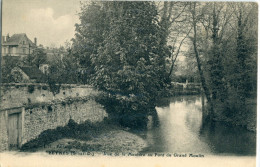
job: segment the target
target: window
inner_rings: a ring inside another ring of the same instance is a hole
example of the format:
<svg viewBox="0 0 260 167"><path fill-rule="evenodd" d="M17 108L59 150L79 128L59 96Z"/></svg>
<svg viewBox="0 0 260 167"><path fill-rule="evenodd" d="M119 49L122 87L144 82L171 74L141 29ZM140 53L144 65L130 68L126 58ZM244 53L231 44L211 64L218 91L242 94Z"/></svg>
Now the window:
<svg viewBox="0 0 260 167"><path fill-rule="evenodd" d="M26 51L24 47L23 50L24 55Z"/></svg>
<svg viewBox="0 0 260 167"><path fill-rule="evenodd" d="M44 71L43 69L44 73L45 74L46 74L48 69L48 67L46 66L44 66Z"/></svg>
<svg viewBox="0 0 260 167"><path fill-rule="evenodd" d="M23 44L25 44L25 41L22 41Z"/></svg>
<svg viewBox="0 0 260 167"><path fill-rule="evenodd" d="M6 53L6 48L4 48L4 53Z"/></svg>
<svg viewBox="0 0 260 167"><path fill-rule="evenodd" d="M12 53L14 53L15 55L16 51L16 47L13 47L12 49Z"/></svg>

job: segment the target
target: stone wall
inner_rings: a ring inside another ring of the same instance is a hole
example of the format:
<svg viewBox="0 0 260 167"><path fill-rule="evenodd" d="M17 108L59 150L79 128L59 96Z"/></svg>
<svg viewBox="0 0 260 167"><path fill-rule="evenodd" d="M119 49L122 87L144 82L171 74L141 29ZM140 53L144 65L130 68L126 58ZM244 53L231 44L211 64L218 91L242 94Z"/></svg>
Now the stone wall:
<svg viewBox="0 0 260 167"><path fill-rule="evenodd" d="M41 105L31 108L27 108L25 109L23 137L22 144L26 143L30 140L35 138L42 132L48 129L54 129L60 126L65 126L68 122L71 117L74 121L78 123L82 123L86 121L95 122L100 122L108 115L100 104L96 103L96 101L90 98L89 100L85 101L76 101L70 104L65 103L61 103Z"/></svg>
<svg viewBox="0 0 260 167"><path fill-rule="evenodd" d="M94 122L98 122L102 121L107 114L101 105L97 103L94 99L95 96L90 96L75 98L77 97L58 100L54 100L50 102L43 102L30 104L24 105L26 106L15 108L16 112L21 112L21 126L19 134L21 139L19 146L35 138L44 131L48 129L54 129L60 126L64 126L68 123L69 119L73 119L76 123L82 123L86 121ZM13 109L0 109L0 151L7 150L8 148L8 115L14 113Z"/></svg>
<svg viewBox="0 0 260 167"><path fill-rule="evenodd" d="M54 96L49 87L47 84L39 84L35 83L31 84L30 83L26 84L12 83L14 84L3 84L1 88L1 103L0 105L1 109L6 108L15 107L19 107L30 103L47 102L58 99L64 99L70 97L83 97L91 95L96 95L97 91L90 86L86 85L81 85L65 84L61 85L60 92Z"/></svg>
<svg viewBox="0 0 260 167"><path fill-rule="evenodd" d="M7 128L6 111L2 111L1 113L0 111L0 151L7 150L8 148L8 141Z"/></svg>

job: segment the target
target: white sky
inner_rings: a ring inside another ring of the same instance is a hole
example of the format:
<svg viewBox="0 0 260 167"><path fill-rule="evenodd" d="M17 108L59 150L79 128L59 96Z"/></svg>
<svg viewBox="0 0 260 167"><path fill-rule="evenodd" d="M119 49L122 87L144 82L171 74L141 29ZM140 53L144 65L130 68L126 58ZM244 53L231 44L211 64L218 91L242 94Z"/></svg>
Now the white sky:
<svg viewBox="0 0 260 167"><path fill-rule="evenodd" d="M29 38L33 41L34 37L36 37L38 41L38 44L42 44L45 46L50 46L54 44L56 46L64 45L65 41L70 39L74 37L75 31L75 23L79 21L78 17L76 13L80 11L80 0L3 0L2 33L5 37L8 32L11 36L15 33L26 33Z"/></svg>

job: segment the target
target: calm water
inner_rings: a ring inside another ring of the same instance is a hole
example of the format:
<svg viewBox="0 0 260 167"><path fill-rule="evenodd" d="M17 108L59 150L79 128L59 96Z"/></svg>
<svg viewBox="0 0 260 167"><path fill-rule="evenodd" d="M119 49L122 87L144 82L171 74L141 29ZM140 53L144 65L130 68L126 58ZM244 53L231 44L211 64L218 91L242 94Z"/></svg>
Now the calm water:
<svg viewBox="0 0 260 167"><path fill-rule="evenodd" d="M232 126L219 122L211 122L203 120L202 109L202 98L199 96L181 96L167 99L166 98L160 106L156 108L159 119L159 125L156 127L150 127L147 131L142 134L146 141L148 142L149 146L144 152L149 153L149 152L180 153L215 154L244 155L256 155L256 134L241 127Z"/></svg>

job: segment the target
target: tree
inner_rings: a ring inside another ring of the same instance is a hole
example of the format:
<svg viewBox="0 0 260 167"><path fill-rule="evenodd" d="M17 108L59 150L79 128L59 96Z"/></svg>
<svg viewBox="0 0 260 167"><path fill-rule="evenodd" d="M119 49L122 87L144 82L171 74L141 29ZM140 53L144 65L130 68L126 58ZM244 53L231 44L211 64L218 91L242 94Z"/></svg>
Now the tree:
<svg viewBox="0 0 260 167"><path fill-rule="evenodd" d="M215 116L222 118L229 117L229 119L236 120L238 115L242 115L247 112L246 101L256 89L254 89L256 84L256 51L257 41L253 34L257 32L255 12L257 11L256 6L252 3L210 3L191 3L190 11L192 20L191 22L193 27L193 36L191 39L201 78L202 85L209 103L211 102L212 113L211 118Z"/></svg>
<svg viewBox="0 0 260 167"><path fill-rule="evenodd" d="M197 15L196 2L192 2L191 4L190 2L190 11L192 19L191 23L193 30L193 34L192 41L194 52L196 58L198 70L199 71L201 83L205 94L208 102L210 106L211 114L212 119L214 116L213 105L211 96L210 91L206 82L206 81L203 70L202 69L202 64L200 59L199 54L197 43L197 24L200 18L200 15Z"/></svg>
<svg viewBox="0 0 260 167"><path fill-rule="evenodd" d="M66 51L64 47L57 48L53 48L52 51L52 56L49 58L48 63L49 69L48 67L47 78L47 83L49 84L51 92L55 95L59 93L60 91L61 84L77 84L81 83L80 78L79 80L80 73L79 73L77 64L75 64L75 57L71 56L71 47L69 43L67 41L66 46Z"/></svg>
<svg viewBox="0 0 260 167"><path fill-rule="evenodd" d="M205 47L201 47L200 49L205 60L204 67L207 78L206 79L212 99L213 103L219 106L225 106L224 108L228 106L226 98L227 99L228 94L227 91L227 83L225 82L226 78L224 74L224 61L226 56L224 51L225 45L223 45L226 36L229 29L228 25L232 18L232 13L229 9L227 3L212 3L203 3L199 21L200 30L202 29L199 35L201 39L200 42ZM213 107L216 109L216 106Z"/></svg>
<svg viewBox="0 0 260 167"><path fill-rule="evenodd" d="M172 2L165 1L163 2L158 2L157 4L160 16L160 20L159 23L161 26L163 30L162 34L164 37L165 41L164 41L170 48L170 55L168 61L166 65L169 66L168 71L168 78L170 79L173 72L174 66L180 52L181 52L181 48L184 43L185 40L188 36L191 30L191 29L188 30L186 25L184 24L187 18L186 12L188 4L189 3L177 2Z"/></svg>
<svg viewBox="0 0 260 167"><path fill-rule="evenodd" d="M211 38L213 42L213 45L211 49L211 57L209 62L210 68L210 74L211 88L212 96L213 100L219 99L223 103L226 98L226 91L225 86L223 82L224 77L223 74L224 67L223 69L222 59L223 55L222 55L220 46L221 38L219 34L220 34L220 27L219 23L221 8L220 9L216 9L216 3L213 3L212 23L212 34ZM226 27L221 27L223 31ZM224 7L222 6L221 6L222 8Z"/></svg>
<svg viewBox="0 0 260 167"><path fill-rule="evenodd" d="M256 24L256 20L252 20L252 12L256 10L247 11L246 8L254 8L254 6L239 4L238 3L237 16L236 14L237 20L237 27L236 48L236 52L238 63L238 69L240 74L237 79L240 83L239 85L238 83L238 88L241 99L243 103L245 102L245 98L249 97L252 90L250 78L250 74L252 67L248 66L247 62L250 62L251 56L254 55L255 57L256 50L255 46L257 45L257 39L251 34L246 33L251 30L253 29L248 26L248 25L250 21L254 21ZM253 30L254 32L257 28L253 25L252 25L255 30Z"/></svg>
<svg viewBox="0 0 260 167"><path fill-rule="evenodd" d="M1 74L2 76L1 75L2 81L3 83L7 83L14 82L14 79L11 74L12 69L18 65L19 64L19 60L15 57L9 56L10 55L3 57L2 60L1 68L2 72Z"/></svg>
<svg viewBox="0 0 260 167"><path fill-rule="evenodd" d="M70 54L74 59L75 63L78 67L79 68L86 68L87 73L83 74L83 80L82 78L83 83L90 83L90 79L91 77L94 73L94 66L91 60L91 55L93 55L97 54L99 46L100 46L104 39L104 35L105 29L109 28L109 24L107 19L109 19L106 15L105 10L103 9L106 3L107 2L103 2L103 4L99 2L88 2L84 3L81 3L81 11L77 14L79 15L80 23L75 25L76 34L74 39L72 39L71 53Z"/></svg>
<svg viewBox="0 0 260 167"><path fill-rule="evenodd" d="M166 57L169 57L169 47L166 46L166 40L162 28L158 23L158 14L154 2L103 2L99 3L93 3L89 6L83 6L83 10L80 16L93 15L100 17L92 20L81 16L81 24L77 26L82 28L77 31L78 36L87 36L91 30L88 29L93 26L95 30L85 41L80 40L82 45L87 46L91 46L91 51L84 54L89 54L84 58L90 57L91 62L95 69L92 78L93 85L98 89L106 92L109 99L109 103L106 107L110 107L110 113L117 113L118 120L122 125L135 127L145 125L147 115L150 111L155 109L155 102L159 94L164 88L168 82L165 61ZM90 25L83 28L83 23ZM80 41L76 38L74 42L75 44Z"/></svg>
<svg viewBox="0 0 260 167"><path fill-rule="evenodd" d="M29 66L37 66L39 68L40 65L46 63L47 59L47 55L42 48L38 48L34 49L32 54L27 55L23 60L23 64Z"/></svg>

